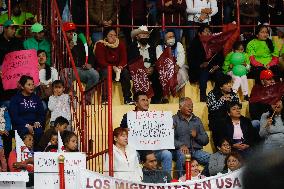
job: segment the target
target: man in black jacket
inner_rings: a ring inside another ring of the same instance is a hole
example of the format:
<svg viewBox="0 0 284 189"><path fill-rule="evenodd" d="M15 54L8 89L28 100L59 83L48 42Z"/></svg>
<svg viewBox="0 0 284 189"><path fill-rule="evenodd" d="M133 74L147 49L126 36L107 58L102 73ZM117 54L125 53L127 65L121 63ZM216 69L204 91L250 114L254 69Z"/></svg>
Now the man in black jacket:
<svg viewBox="0 0 284 189"><path fill-rule="evenodd" d="M143 151L140 156L141 163L143 164L143 182L148 183L170 183L171 181L171 175L161 169L158 168L157 163L157 159L155 155L154 151Z"/></svg>
<svg viewBox="0 0 284 189"><path fill-rule="evenodd" d="M215 55L209 60L206 59L206 56L204 48L200 40L200 36L212 35L209 26L205 25L202 25L198 30L198 34L194 39L190 45L189 44L188 53L189 73L188 72L190 82L199 82L200 94L200 99L201 103L206 101L206 96L207 82L210 76L214 81L220 76L222 72L220 68L221 68L224 61L224 58L222 52L220 52Z"/></svg>
<svg viewBox="0 0 284 189"><path fill-rule="evenodd" d="M128 65L133 63L138 59L143 56L144 64L144 65L150 81L151 81L153 90L154 91L154 95L152 98L151 103L160 103L162 98L162 87L159 80L159 74L157 70L155 69L156 57L156 47L151 44L150 45L149 39L150 33L151 33L146 26L142 26L137 29L136 29L131 32L131 37L136 40L134 40L128 47Z"/></svg>

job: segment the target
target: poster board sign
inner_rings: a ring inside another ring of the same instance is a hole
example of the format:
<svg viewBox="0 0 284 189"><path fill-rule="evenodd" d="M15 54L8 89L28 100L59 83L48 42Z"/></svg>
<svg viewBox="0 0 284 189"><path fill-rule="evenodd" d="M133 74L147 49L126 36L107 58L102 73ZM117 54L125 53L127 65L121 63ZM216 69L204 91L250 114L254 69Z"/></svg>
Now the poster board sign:
<svg viewBox="0 0 284 189"><path fill-rule="evenodd" d="M90 188L97 189L174 189L231 189L242 189L242 169L226 174L220 174L216 176L208 177L198 180L193 180L185 182L169 183L161 183L157 184L145 183L137 183L129 181L117 179L112 177L105 176L101 174L87 170L81 170L80 176L81 176L80 183L81 181L81 185L80 189L86 189Z"/></svg>
<svg viewBox="0 0 284 189"><path fill-rule="evenodd" d="M36 152L34 156L34 167L35 173L34 184L34 188L47 189L59 189L59 172L58 157L62 154L65 158L65 162L64 166L65 174L65 184L66 188L71 189L75 189L79 188L78 183L78 173L79 169L86 169L86 154L79 152L62 153L46 152Z"/></svg>
<svg viewBox="0 0 284 189"><path fill-rule="evenodd" d="M32 49L34 50L28 50L14 51L5 55L2 66L2 78L3 86L4 90L12 89L16 89L18 85L19 78L23 75L28 75L34 78L34 84L37 86L39 83L39 78L38 61L37 54L36 50Z"/></svg>
<svg viewBox="0 0 284 189"><path fill-rule="evenodd" d="M27 183L29 179L28 172L0 172L0 188L3 189L26 189L26 181Z"/></svg>
<svg viewBox="0 0 284 189"><path fill-rule="evenodd" d="M127 124L129 129L128 138L130 145L137 150L152 150L171 149L175 149L174 144L174 132L172 114L170 111L133 111L127 113Z"/></svg>

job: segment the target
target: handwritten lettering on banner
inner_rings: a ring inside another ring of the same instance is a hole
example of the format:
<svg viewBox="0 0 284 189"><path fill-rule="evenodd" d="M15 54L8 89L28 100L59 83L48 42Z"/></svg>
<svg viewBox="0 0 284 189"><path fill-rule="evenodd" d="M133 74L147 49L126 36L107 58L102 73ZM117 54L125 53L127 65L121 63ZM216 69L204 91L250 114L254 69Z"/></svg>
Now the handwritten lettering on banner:
<svg viewBox="0 0 284 189"><path fill-rule="evenodd" d="M39 85L39 79L38 60L36 50L32 49L34 50L26 50L16 51L6 54L3 61L2 70L2 77L3 87L5 90L12 89L16 89L19 80L22 75L28 75L34 78L35 85Z"/></svg>
<svg viewBox="0 0 284 189"><path fill-rule="evenodd" d="M77 189L79 186L75 184L78 183L78 169L86 169L86 154L79 152L65 153L43 152L36 152L34 157L35 175L35 188L48 189L59 189L59 178L58 174L59 170L58 161L58 157L62 154L65 158L65 162L64 166L65 172L65 180L66 188L71 189Z"/></svg>
<svg viewBox="0 0 284 189"><path fill-rule="evenodd" d="M81 189L87 189L91 188L96 189L241 189L242 187L241 177L242 169L231 173L218 175L217 176L209 177L203 179L191 181L177 183L157 184L139 183L135 183L118 179L112 177L108 177L98 173L92 172L88 170L81 170L80 177L81 175Z"/></svg>
<svg viewBox="0 0 284 189"><path fill-rule="evenodd" d="M135 112L133 111L127 113L127 122L129 130L129 144L137 150L151 150L170 149L174 149L174 135L173 124L172 113L167 111L139 111Z"/></svg>
<svg viewBox="0 0 284 189"><path fill-rule="evenodd" d="M0 172L0 188L3 189L26 189L26 182L28 182L29 178L28 173L26 172Z"/></svg>

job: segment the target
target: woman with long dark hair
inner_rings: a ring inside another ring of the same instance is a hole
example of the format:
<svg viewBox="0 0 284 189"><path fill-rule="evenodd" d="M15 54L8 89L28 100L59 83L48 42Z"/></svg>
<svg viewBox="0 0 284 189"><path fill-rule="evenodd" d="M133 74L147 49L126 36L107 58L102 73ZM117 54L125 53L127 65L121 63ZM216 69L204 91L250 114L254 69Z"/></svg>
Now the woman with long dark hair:
<svg viewBox="0 0 284 189"><path fill-rule="evenodd" d="M260 25L256 27L256 38L252 40L247 44L247 48L246 50L249 56L250 61L251 65L251 76L258 81L259 81L259 76L261 71L267 69L268 69L272 70L276 77L279 78L281 77L281 73L278 66L279 62L279 51L275 45L273 43L271 39L269 39L269 30L268 26L264 25Z"/></svg>
<svg viewBox="0 0 284 189"><path fill-rule="evenodd" d="M270 150L284 146L284 115L283 102L284 98L282 97L283 98L273 105L271 105L271 109L267 112L262 115L260 122L261 127L259 133L261 137L265 138L264 144L263 145L263 149L266 150Z"/></svg>
<svg viewBox="0 0 284 189"><path fill-rule="evenodd" d="M43 50L38 50L37 52L39 67L39 71L40 87L39 85L40 91L40 95L42 99L43 100L47 102L50 95L51 96L52 94L52 82L56 80L58 80L58 73L56 69L52 67L50 67L47 63L47 55L45 51Z"/></svg>

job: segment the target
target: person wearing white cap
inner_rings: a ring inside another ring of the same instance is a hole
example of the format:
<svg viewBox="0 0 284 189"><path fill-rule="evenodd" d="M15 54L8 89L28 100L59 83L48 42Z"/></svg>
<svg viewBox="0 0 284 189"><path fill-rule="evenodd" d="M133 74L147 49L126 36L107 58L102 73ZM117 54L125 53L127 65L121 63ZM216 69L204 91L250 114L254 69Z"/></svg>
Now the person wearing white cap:
<svg viewBox="0 0 284 189"><path fill-rule="evenodd" d="M152 87L154 91L154 97L152 97L151 103L159 103L161 102L162 94L162 87L159 81L159 75L157 71L156 69L155 71L156 54L156 50L154 45L150 44L149 39L151 32L152 31L149 31L147 27L142 25L137 29L132 30L131 35L132 40L133 38L133 42L129 45L128 50L128 64L131 64L135 60L142 56L144 61L144 65L149 78L152 84Z"/></svg>
<svg viewBox="0 0 284 189"><path fill-rule="evenodd" d="M31 32L33 33L33 37L31 37L25 40L23 44L25 49L34 49L38 51L39 50L43 50L46 52L47 56L47 65L51 66L50 65L51 59L51 48L50 42L45 39L45 34L43 25L39 23L36 23L31 26Z"/></svg>

